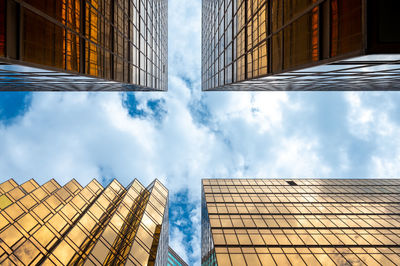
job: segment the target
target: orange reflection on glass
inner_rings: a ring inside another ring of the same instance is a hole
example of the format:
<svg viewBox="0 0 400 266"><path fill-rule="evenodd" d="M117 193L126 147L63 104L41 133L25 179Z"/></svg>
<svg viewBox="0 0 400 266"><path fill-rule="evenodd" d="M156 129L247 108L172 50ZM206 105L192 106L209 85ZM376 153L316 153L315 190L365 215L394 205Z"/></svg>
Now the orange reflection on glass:
<svg viewBox="0 0 400 266"><path fill-rule="evenodd" d="M86 52L87 60L88 74L98 76L98 61L99 51L97 46L98 38L98 19L97 12L87 4L86 11L86 19L87 17L86 26L86 30L87 36L90 41L87 42L88 47L87 54ZM98 7L98 0L91 0L90 2L94 7Z"/></svg>
<svg viewBox="0 0 400 266"><path fill-rule="evenodd" d="M319 8L318 6L314 8L313 7L312 14L312 60L314 61L318 61L319 59ZM317 1L318 0L313 0L313 3L316 3Z"/></svg>
<svg viewBox="0 0 400 266"><path fill-rule="evenodd" d="M79 37L75 34L71 33L68 29L64 31L63 46L64 51L63 54L64 58L63 59L66 64L66 70L79 71L79 50L80 42ZM62 17L63 23L70 28L78 32L80 28L80 0L68 0L70 1L63 0Z"/></svg>

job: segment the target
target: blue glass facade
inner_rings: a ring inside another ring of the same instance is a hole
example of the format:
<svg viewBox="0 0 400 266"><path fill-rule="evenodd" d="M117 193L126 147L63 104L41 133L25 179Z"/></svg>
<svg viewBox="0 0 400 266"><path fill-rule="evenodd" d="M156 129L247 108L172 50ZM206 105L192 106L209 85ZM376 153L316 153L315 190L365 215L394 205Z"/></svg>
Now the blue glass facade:
<svg viewBox="0 0 400 266"><path fill-rule="evenodd" d="M188 266L188 264L184 262L182 258L171 248L169 246L168 255L168 259L167 266Z"/></svg>

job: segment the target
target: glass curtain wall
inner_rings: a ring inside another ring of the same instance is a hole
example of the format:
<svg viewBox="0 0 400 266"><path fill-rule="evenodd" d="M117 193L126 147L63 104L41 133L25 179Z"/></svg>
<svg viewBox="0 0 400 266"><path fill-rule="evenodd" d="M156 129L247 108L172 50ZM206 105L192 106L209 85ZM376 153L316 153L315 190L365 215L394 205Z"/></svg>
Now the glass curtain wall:
<svg viewBox="0 0 400 266"><path fill-rule="evenodd" d="M158 90L167 90L167 14L168 6L166 0L34 0L9 1L0 0L0 57L17 60L17 63L54 70L65 71L118 82L137 85ZM9 47L15 46L15 51L5 49L7 42ZM14 16L17 21L11 21L7 16ZM6 34L5 28L10 32Z"/></svg>
<svg viewBox="0 0 400 266"><path fill-rule="evenodd" d="M400 181L396 179L298 179L294 180L272 179L203 179L202 187L202 265L315 265L398 265L400 261Z"/></svg>
<svg viewBox="0 0 400 266"><path fill-rule="evenodd" d="M87 265L165 265L168 258L168 191L157 179L146 189L137 179L125 188L118 181L114 180L105 188L95 180L83 187L73 179L62 187L55 180L51 180L40 187L33 179L19 186L13 179L0 184L0 265L31 265L35 264L58 265L82 264Z"/></svg>

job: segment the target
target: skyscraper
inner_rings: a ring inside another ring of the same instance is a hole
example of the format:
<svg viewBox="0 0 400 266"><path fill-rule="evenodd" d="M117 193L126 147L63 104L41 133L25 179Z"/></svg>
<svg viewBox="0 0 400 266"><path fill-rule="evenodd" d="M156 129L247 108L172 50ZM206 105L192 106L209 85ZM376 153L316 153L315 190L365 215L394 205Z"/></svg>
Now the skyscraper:
<svg viewBox="0 0 400 266"><path fill-rule="evenodd" d="M51 265L166 265L168 258L168 190L156 179L146 188L136 179L125 188L118 181L114 180L105 188L95 180L83 187L76 181L72 180L62 187L54 179L40 186L32 179L19 186L13 179L0 184L0 265L34 265L38 264Z"/></svg>
<svg viewBox="0 0 400 266"><path fill-rule="evenodd" d="M188 266L188 265L174 250L170 247L169 246L168 259L167 266Z"/></svg>
<svg viewBox="0 0 400 266"><path fill-rule="evenodd" d="M167 42L168 24L167 20L168 0L123 0L119 1L105 0L0 0L0 90L159 90L167 90Z"/></svg>
<svg viewBox="0 0 400 266"><path fill-rule="evenodd" d="M400 1L396 0L381 1L377 0L229 0L223 1L203 0L202 13L202 90L396 90L400 89L400 34L397 11L400 7Z"/></svg>
<svg viewBox="0 0 400 266"><path fill-rule="evenodd" d="M400 179L298 179L294 180L274 179L203 179L202 184L202 265L247 265L251 266L262 265L400 265Z"/></svg>

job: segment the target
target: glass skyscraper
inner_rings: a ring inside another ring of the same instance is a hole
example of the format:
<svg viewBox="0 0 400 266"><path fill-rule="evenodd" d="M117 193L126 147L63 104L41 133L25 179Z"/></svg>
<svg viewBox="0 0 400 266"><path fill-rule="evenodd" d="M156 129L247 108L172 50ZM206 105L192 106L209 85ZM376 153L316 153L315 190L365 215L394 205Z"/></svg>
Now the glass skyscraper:
<svg viewBox="0 0 400 266"><path fill-rule="evenodd" d="M94 90L167 90L167 68L168 0L163 0L0 0L0 90Z"/></svg>
<svg viewBox="0 0 400 266"><path fill-rule="evenodd" d="M396 0L231 0L203 0L202 13L202 90L400 90L400 31L398 27L398 11L400 7L400 1Z"/></svg>
<svg viewBox="0 0 400 266"><path fill-rule="evenodd" d="M83 187L73 179L62 187L53 179L40 186L34 180L30 180L21 185L10 179L0 185L0 265L7 265L158 265L162 266L167 265L168 257L168 191L157 179L146 188L136 179L125 188L118 181L114 180L105 188L95 180Z"/></svg>
<svg viewBox="0 0 400 266"><path fill-rule="evenodd" d="M171 247L169 247L168 258L167 266L188 266L188 264L184 261L183 260Z"/></svg>
<svg viewBox="0 0 400 266"><path fill-rule="evenodd" d="M400 179L297 179L293 180L277 179L203 179L202 184L202 265L246 265L250 266L265 265L400 265Z"/></svg>

